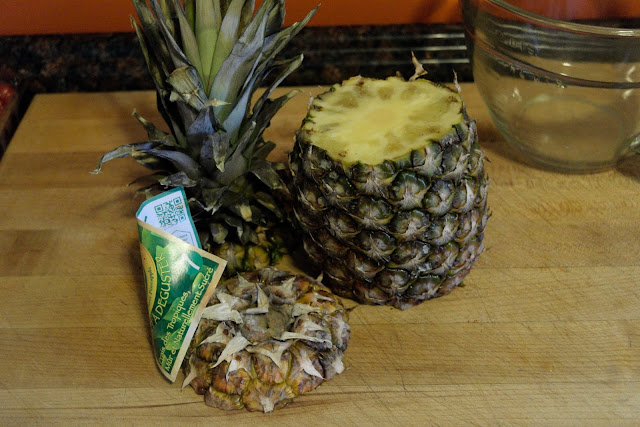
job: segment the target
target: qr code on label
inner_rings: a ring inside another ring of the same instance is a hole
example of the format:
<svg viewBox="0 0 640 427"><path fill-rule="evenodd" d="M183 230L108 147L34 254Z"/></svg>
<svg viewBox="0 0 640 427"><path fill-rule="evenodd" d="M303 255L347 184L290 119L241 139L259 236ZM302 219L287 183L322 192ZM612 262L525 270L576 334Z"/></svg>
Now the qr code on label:
<svg viewBox="0 0 640 427"><path fill-rule="evenodd" d="M158 221L161 227L168 227L179 223L186 220L185 208L184 204L180 198L176 198L165 203L155 206L155 212L158 218Z"/></svg>

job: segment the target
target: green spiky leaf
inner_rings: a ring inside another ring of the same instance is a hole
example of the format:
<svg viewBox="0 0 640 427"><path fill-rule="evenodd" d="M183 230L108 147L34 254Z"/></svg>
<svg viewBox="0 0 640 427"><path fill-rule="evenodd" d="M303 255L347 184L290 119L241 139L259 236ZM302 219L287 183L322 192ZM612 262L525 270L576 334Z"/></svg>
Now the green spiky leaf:
<svg viewBox="0 0 640 427"><path fill-rule="evenodd" d="M218 244L224 243L226 238L228 234L228 230L223 224L217 223L211 223L209 226L210 232L214 242Z"/></svg>
<svg viewBox="0 0 640 427"><path fill-rule="evenodd" d="M158 5L157 0L151 0L151 5L153 12L158 18L155 22L158 24L156 26L162 34L164 39L164 43L168 51L173 64L173 68L177 68L189 66L190 63L187 57L177 42L174 36L174 33L167 24L167 22L171 23L170 18L166 18L162 8Z"/></svg>
<svg viewBox="0 0 640 427"><path fill-rule="evenodd" d="M132 185L150 181L154 183L154 185L169 175L170 174L164 171L159 171L161 172L155 172L151 174L145 175L137 178L126 185L128 186L132 186Z"/></svg>
<svg viewBox="0 0 640 427"><path fill-rule="evenodd" d="M207 172L211 174L215 174L217 170L221 172L225 172L225 161L231 149L230 139L227 134L218 132L207 136L203 141L200 156L200 160Z"/></svg>
<svg viewBox="0 0 640 427"><path fill-rule="evenodd" d="M142 153L147 150L152 149L161 144L159 141L148 141L139 143L123 145L103 155L99 161L95 169L92 173L97 174L101 173L102 164L115 159L133 156L137 153Z"/></svg>
<svg viewBox="0 0 640 427"><path fill-rule="evenodd" d="M245 3L254 3L246 0L232 0L227 8L220 27L220 32L216 42L215 51L215 55L212 62L212 66L210 71L210 75L215 76L225 60L233 48L243 29L241 18Z"/></svg>
<svg viewBox="0 0 640 427"><path fill-rule="evenodd" d="M266 141L254 150L253 157L254 160L266 160L267 157L276 146L273 142L269 141Z"/></svg>
<svg viewBox="0 0 640 427"><path fill-rule="evenodd" d="M177 0L160 0L161 9L163 13L161 17L166 26L174 37L176 33L172 17L176 16L175 15L176 9L175 7ZM152 0L153 3L157 0Z"/></svg>
<svg viewBox="0 0 640 427"><path fill-rule="evenodd" d="M201 86L196 85L197 70L189 65L185 67L181 67L172 72L167 81L172 87L171 101L175 101L180 100L192 107L195 111L199 111L207 105L207 98Z"/></svg>
<svg viewBox="0 0 640 427"><path fill-rule="evenodd" d="M189 188L197 186L198 181L190 178L184 171L180 171L180 172L170 175L158 180L159 184L160 184L166 187L182 187Z"/></svg>
<svg viewBox="0 0 640 427"><path fill-rule="evenodd" d="M221 66L213 81L210 93L210 98L219 99L231 104L223 107L216 112L223 122L232 110L232 104L236 102L237 97L251 72L256 67L256 61L261 57L261 51L264 41L264 35L266 27L266 18L261 21L254 19L242 36L234 46L232 50ZM226 129L232 129L230 126Z"/></svg>
<svg viewBox="0 0 640 427"><path fill-rule="evenodd" d="M164 76L169 76L171 68L167 67L171 62L171 56L168 50L158 23L156 19L148 7L145 0L132 0L142 28L136 25L137 31L144 32L145 45L155 58ZM164 87L161 83L160 87Z"/></svg>
<svg viewBox="0 0 640 427"><path fill-rule="evenodd" d="M196 5L197 10L195 26L197 43L200 51L200 59L202 66L202 78L205 88L209 88L212 80L212 68L216 45L222 20L219 1L213 0L199 0Z"/></svg>
<svg viewBox="0 0 640 427"><path fill-rule="evenodd" d="M196 180L202 177L202 172L198 163L186 154L178 151L172 151L156 149L146 149L144 150L139 150L140 152L153 157L167 160L173 164L178 170L182 171L190 178Z"/></svg>
<svg viewBox="0 0 640 427"><path fill-rule="evenodd" d="M178 2L176 7L178 20L180 27L180 32L182 43L182 48L186 56L195 69L198 71L201 79L204 79L203 67L201 61L199 45L196 39L196 37L185 13Z"/></svg>
<svg viewBox="0 0 640 427"><path fill-rule="evenodd" d="M160 91L164 90L164 82L168 71L162 68L162 62L157 60L154 55L148 47L149 43L139 24L131 17L131 23L135 30L137 38L147 65L148 70L153 80L157 90Z"/></svg>
<svg viewBox="0 0 640 427"><path fill-rule="evenodd" d="M249 161L249 157L244 153L247 149L251 150L251 143L255 144L256 141L251 141L251 137L255 128L256 124L255 122L251 122L249 126L242 136L241 135L233 152L228 158L224 174L219 175L221 182L228 184L234 181L246 172Z"/></svg>
<svg viewBox="0 0 640 427"><path fill-rule="evenodd" d="M196 0L184 0L184 7L186 16L191 27L194 28L196 27Z"/></svg>
<svg viewBox="0 0 640 427"><path fill-rule="evenodd" d="M228 191L228 187L224 186L212 188L206 188L202 189L202 198L204 202L203 208L212 214L216 212L222 205L222 199L223 195Z"/></svg>
<svg viewBox="0 0 640 427"><path fill-rule="evenodd" d="M254 131L255 137L262 134L270 124L271 121L275 115L282 107L285 104L292 98L297 95L301 91L294 90L274 100L269 99L265 99L265 103L261 105L258 111L254 110L254 114L252 118L256 121L256 127Z"/></svg>
<svg viewBox="0 0 640 427"><path fill-rule="evenodd" d="M279 217L282 217L282 212L279 208L274 198L270 194L263 192L256 192L255 197L256 201L268 209Z"/></svg>
<svg viewBox="0 0 640 427"><path fill-rule="evenodd" d="M160 141L164 145L171 147L177 147L175 139L172 135L158 128L152 123L144 118L134 110L133 114L138 121L142 124L146 131L147 135L150 140Z"/></svg>
<svg viewBox="0 0 640 427"><path fill-rule="evenodd" d="M213 106L209 105L202 109L199 113L196 119L192 122L187 131L187 136L189 137L192 144L197 144L196 141L216 132L223 132L225 131L221 124L215 115Z"/></svg>
<svg viewBox="0 0 640 427"><path fill-rule="evenodd" d="M282 180L274 169L271 163L264 160L258 160L260 161L255 161L252 165L251 173L254 175L264 183L270 188L274 190L281 189L285 187Z"/></svg>
<svg viewBox="0 0 640 427"><path fill-rule="evenodd" d="M273 34L266 38L264 49L264 58L272 59L285 47L287 43L301 31L315 14L319 6L310 11L302 20L295 23L279 32Z"/></svg>

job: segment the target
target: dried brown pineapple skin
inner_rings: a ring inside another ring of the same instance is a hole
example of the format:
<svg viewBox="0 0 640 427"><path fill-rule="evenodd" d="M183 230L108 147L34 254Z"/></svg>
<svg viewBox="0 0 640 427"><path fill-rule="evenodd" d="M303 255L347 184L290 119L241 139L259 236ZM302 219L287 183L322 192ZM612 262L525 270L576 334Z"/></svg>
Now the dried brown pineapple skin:
<svg viewBox="0 0 640 427"><path fill-rule="evenodd" d="M299 395L311 391L343 370L342 358L350 337L350 328L346 322L347 312L340 300L321 284L305 276L290 274L271 267L254 272L242 274L219 285L214 294L194 336L184 364L185 386L190 384L198 394L205 394L205 404L227 410L242 409L267 412L283 407ZM228 354L224 354L230 347L235 349Z"/></svg>

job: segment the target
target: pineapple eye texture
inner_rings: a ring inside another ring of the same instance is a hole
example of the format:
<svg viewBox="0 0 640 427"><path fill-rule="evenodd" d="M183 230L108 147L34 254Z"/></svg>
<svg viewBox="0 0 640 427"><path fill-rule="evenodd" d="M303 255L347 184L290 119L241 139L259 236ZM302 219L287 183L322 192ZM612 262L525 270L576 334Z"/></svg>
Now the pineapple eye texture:
<svg viewBox="0 0 640 427"><path fill-rule="evenodd" d="M337 294L368 304L387 304L404 309L447 294L462 282L484 249L483 234L490 212L487 206L488 179L484 170L484 154L479 145L475 121L468 116L458 92L425 80L404 81L396 76L383 80L354 77L316 97L296 137L289 159L294 191L294 212L301 228L304 248L312 265L323 272L324 282Z"/></svg>
<svg viewBox="0 0 640 427"><path fill-rule="evenodd" d="M417 81L407 88L404 80L394 77L383 80L367 80L367 90L363 90L361 84L344 85L334 92L330 92L314 102L323 114L312 115L312 119L305 124L304 129L310 132L312 144L324 149L333 158L348 164L358 161L373 165L378 164L387 159L396 159L416 149L423 147L430 141L439 140L453 131L453 126L462 120L462 100L457 94L444 87L436 86L425 81ZM362 77L355 77L356 82Z"/></svg>

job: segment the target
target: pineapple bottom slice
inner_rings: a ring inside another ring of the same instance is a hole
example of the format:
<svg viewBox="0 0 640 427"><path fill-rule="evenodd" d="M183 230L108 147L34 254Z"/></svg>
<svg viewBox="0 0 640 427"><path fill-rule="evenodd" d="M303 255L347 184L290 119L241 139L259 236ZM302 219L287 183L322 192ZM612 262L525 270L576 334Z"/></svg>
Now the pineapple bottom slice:
<svg viewBox="0 0 640 427"><path fill-rule="evenodd" d="M405 81L397 76L382 80L354 77L315 97L298 133L289 161L294 185L294 213L303 236L305 250L311 261L324 272L325 282L334 292L366 304L388 304L404 309L431 298L444 295L460 284L483 249L484 228L490 215L487 205L488 180L484 170L485 155L479 146L475 122L469 119L459 93L426 80Z"/></svg>
<svg viewBox="0 0 640 427"><path fill-rule="evenodd" d="M254 272L245 273L218 285L201 319L184 362L185 379L182 387L191 385L198 394L205 394L205 404L228 410L245 408L251 411L269 412L282 407L301 394L311 391L344 370L342 359L350 337L350 328L346 322L347 312L339 299L320 283L301 275L293 275L271 267Z"/></svg>

